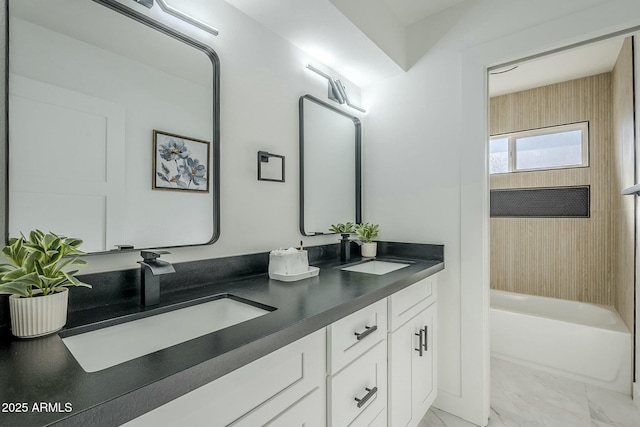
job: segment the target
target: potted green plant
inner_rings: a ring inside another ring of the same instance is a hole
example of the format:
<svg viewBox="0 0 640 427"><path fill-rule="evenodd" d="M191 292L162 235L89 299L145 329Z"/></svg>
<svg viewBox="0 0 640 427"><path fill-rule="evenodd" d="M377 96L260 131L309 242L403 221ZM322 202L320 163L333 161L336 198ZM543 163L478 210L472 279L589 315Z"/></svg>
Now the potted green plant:
<svg viewBox="0 0 640 427"><path fill-rule="evenodd" d="M30 338L50 334L62 328L66 323L69 286L92 287L78 280L75 275L79 270L65 271L66 266L87 264L79 256L85 253L78 249L82 243L81 239L69 238L36 230L29 233L28 239L24 235L10 239L9 245L2 249L2 254L10 264L0 264L0 294L9 294L12 333L17 337Z"/></svg>
<svg viewBox="0 0 640 427"><path fill-rule="evenodd" d="M334 233L338 233L343 235L352 233L356 230L354 229L355 225L351 222L346 222L348 223L344 223L332 224L329 230L330 231Z"/></svg>
<svg viewBox="0 0 640 427"><path fill-rule="evenodd" d="M378 237L379 231L379 225L377 224L365 223L355 225L355 231L360 241L362 242L361 251L363 257L375 257L377 250L377 242L373 241Z"/></svg>

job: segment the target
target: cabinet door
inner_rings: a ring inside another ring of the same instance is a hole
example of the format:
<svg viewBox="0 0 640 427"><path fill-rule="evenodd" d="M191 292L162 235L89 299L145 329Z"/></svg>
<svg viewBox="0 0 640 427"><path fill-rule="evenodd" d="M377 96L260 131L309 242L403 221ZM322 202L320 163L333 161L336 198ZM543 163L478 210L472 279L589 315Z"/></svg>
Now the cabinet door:
<svg viewBox="0 0 640 427"><path fill-rule="evenodd" d="M414 334L418 330L418 325L416 321L412 320L398 329L389 336L389 403L388 408L389 426L398 427L404 427L409 426L412 420L412 365L414 357L414 353L419 344L419 340Z"/></svg>
<svg viewBox="0 0 640 427"><path fill-rule="evenodd" d="M436 344L435 327L437 304L432 304L403 325L389 336L389 401L388 410L389 426L398 427L414 427L419 423L435 399L437 386L436 375Z"/></svg>
<svg viewBox="0 0 640 427"><path fill-rule="evenodd" d="M424 416L435 399L437 392L437 369L436 348L437 338L436 334L437 304L433 304L416 316L414 325L418 331L422 335L423 349L422 354L414 350L412 365L412 390L413 418L419 420Z"/></svg>

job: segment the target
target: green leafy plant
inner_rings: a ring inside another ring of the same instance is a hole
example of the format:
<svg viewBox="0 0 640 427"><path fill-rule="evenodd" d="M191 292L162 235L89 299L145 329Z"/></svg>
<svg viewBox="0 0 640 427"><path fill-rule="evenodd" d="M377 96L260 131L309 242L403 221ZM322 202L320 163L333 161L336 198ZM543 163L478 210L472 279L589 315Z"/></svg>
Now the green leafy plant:
<svg viewBox="0 0 640 427"><path fill-rule="evenodd" d="M379 231L379 225L377 224L365 223L355 225L355 231L357 234L359 239L364 243L370 243L374 241L378 237Z"/></svg>
<svg viewBox="0 0 640 427"><path fill-rule="evenodd" d="M73 286L91 287L91 285L81 282L74 276L79 270L67 271L62 270L69 265L86 265L85 261L78 257L85 253L78 249L82 245L82 240L60 236L50 233L45 234L38 229L29 233L28 240L23 234L18 238L10 239L9 245L2 249L2 254L11 264L0 264L0 294L11 294L23 297L31 297L39 295L45 296L55 292L60 292L64 287Z"/></svg>
<svg viewBox="0 0 640 427"><path fill-rule="evenodd" d="M348 222L344 224L340 223L334 225L332 224L329 230L334 233L345 234L349 233L353 233L355 231L354 227L356 226L351 222Z"/></svg>

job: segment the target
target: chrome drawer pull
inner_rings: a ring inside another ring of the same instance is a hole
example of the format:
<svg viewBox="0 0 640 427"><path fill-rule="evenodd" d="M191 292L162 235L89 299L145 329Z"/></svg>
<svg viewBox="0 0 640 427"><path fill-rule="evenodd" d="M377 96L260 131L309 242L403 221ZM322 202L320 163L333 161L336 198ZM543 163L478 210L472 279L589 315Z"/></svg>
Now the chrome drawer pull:
<svg viewBox="0 0 640 427"><path fill-rule="evenodd" d="M361 340L363 339L370 334L377 330L377 325L376 325L369 327L370 326L365 326L365 331L360 333L356 332L355 333L357 340Z"/></svg>
<svg viewBox="0 0 640 427"><path fill-rule="evenodd" d="M415 333L414 335L419 337L419 344L418 348L415 348L414 350L419 352L419 356L422 357L423 355L424 344L423 339L423 333L422 335L423 329L421 329L420 328L419 333Z"/></svg>
<svg viewBox="0 0 640 427"><path fill-rule="evenodd" d="M357 407L360 408L372 397L377 393L377 387L373 387L372 389L368 388L364 389L368 392L362 399L355 398L355 401L357 401Z"/></svg>

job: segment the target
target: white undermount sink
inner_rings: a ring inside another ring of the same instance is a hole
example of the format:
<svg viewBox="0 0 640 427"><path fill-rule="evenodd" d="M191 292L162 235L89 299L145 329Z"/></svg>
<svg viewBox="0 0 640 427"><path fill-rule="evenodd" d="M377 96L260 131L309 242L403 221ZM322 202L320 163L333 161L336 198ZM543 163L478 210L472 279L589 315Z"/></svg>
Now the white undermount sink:
<svg viewBox="0 0 640 427"><path fill-rule="evenodd" d="M143 318L64 338L62 340L81 366L87 372L96 372L151 353L269 313L271 311L228 297L223 297L211 301Z"/></svg>
<svg viewBox="0 0 640 427"><path fill-rule="evenodd" d="M404 268L409 266L410 264L406 263L390 262L384 261L374 260L372 261L366 261L362 263L347 267L342 268L343 271L357 272L378 275L382 275Z"/></svg>

